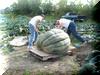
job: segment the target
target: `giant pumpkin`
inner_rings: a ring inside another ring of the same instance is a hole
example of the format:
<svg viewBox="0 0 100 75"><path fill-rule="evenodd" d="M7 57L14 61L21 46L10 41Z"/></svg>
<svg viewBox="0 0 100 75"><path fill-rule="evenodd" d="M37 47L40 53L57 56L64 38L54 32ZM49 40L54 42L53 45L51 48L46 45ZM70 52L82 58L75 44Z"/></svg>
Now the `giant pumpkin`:
<svg viewBox="0 0 100 75"><path fill-rule="evenodd" d="M43 51L47 53L53 54L57 54L61 55L66 54L68 49L71 45L71 42L69 37L68 34L63 31L64 30L53 28L55 29L51 29L51 30L39 35L36 42L36 45L38 49Z"/></svg>

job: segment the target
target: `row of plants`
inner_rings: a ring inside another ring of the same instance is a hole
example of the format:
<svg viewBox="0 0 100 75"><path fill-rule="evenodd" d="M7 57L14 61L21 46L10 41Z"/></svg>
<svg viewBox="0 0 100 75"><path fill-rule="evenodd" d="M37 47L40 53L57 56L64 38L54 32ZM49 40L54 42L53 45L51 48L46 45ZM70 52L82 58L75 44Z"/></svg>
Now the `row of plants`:
<svg viewBox="0 0 100 75"><path fill-rule="evenodd" d="M4 22L5 26L0 30L6 31L7 37L11 36L12 39L12 36L28 36L29 32L28 25L28 23L30 19L28 16L16 15L18 16L10 14L7 15L6 13L5 17L5 21ZM84 35L82 36L86 35L86 39L88 37L92 38L90 37L95 34L94 31L95 24L91 23L93 22L86 21L88 22L78 23L80 22L75 23L77 24L77 27L78 31L82 34L80 35ZM39 26L40 33L43 33L55 27L54 25L56 18L50 17L52 16L47 16L46 19L46 21L41 23L40 28ZM87 36L88 35L90 36Z"/></svg>
<svg viewBox="0 0 100 75"><path fill-rule="evenodd" d="M28 32L28 24L29 18L28 17L19 15L14 17L15 16L7 15L5 16L6 20L5 18L5 24L6 24L5 28L2 29L6 31L7 31L9 36L11 36L16 35L14 36L21 35L26 35Z"/></svg>
<svg viewBox="0 0 100 75"><path fill-rule="evenodd" d="M5 24L6 24L5 28L3 28L3 30L7 30L7 31L10 36L14 35L18 36L16 35L27 35L29 33L28 30L28 23L30 19L29 17L25 16L20 16L22 15L15 16L7 15L5 20ZM94 31L94 29L96 25L94 23L88 22L85 22L81 23L76 23L77 25L77 29L80 33L82 30L85 34L85 32L90 32L88 34L95 32ZM46 20L46 21L41 23L41 24L39 28L40 32L44 32L51 29L55 27L54 24L56 19L51 19L50 17L49 21L47 17Z"/></svg>

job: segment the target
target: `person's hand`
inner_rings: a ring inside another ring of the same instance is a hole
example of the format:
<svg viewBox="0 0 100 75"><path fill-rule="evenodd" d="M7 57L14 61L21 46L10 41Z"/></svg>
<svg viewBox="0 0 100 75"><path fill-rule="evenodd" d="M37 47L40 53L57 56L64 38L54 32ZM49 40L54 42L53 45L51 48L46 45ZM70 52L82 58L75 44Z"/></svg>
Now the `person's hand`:
<svg viewBox="0 0 100 75"><path fill-rule="evenodd" d="M36 28L35 31L38 32L40 31Z"/></svg>
<svg viewBox="0 0 100 75"><path fill-rule="evenodd" d="M36 31L39 33L41 33L41 31Z"/></svg>

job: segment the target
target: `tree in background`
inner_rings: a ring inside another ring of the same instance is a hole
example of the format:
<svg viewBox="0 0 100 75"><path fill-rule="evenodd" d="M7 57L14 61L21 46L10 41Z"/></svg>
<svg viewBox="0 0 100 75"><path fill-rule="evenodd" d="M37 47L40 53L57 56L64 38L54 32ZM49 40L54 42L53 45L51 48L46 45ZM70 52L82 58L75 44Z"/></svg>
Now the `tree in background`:
<svg viewBox="0 0 100 75"><path fill-rule="evenodd" d="M13 9L11 9L13 13L18 14L26 14L30 13L29 4L28 5L28 0L18 0L18 3L14 3L11 7Z"/></svg>
<svg viewBox="0 0 100 75"><path fill-rule="evenodd" d="M31 10L30 15L33 16L39 14L43 13L42 12L41 8L40 10L41 0L28 0L29 8ZM28 12L28 14L29 14L29 13Z"/></svg>
<svg viewBox="0 0 100 75"><path fill-rule="evenodd" d="M48 1L46 0L45 3L41 3L40 8L44 14L50 15L52 12L52 7L53 9L52 2L49 0Z"/></svg>
<svg viewBox="0 0 100 75"><path fill-rule="evenodd" d="M47 14L48 15L52 15L52 13L54 17L60 17L68 12L74 12L82 15L86 15L87 17L91 15L91 10L93 6L97 3L97 0L87 0L89 4L83 5L83 4L80 0L76 0L80 2L77 4L75 4L76 1L75 0L73 1L69 4L68 3L69 0L59 0L59 2L58 3L54 5L52 0L18 0L18 3L15 3L12 5L11 6L8 10L8 7L5 12L9 12L9 11L15 14L20 15L20 14L23 15L33 16L39 14L44 13L46 15Z"/></svg>
<svg viewBox="0 0 100 75"><path fill-rule="evenodd" d="M35 15L35 14L40 12L40 8L39 7L41 3L41 1L39 0L18 0L18 3L13 3L15 4L11 5L11 11L16 14L28 15L32 15L30 14L34 15Z"/></svg>
<svg viewBox="0 0 100 75"><path fill-rule="evenodd" d="M59 3L56 4L54 10L55 16L58 16L59 17L63 15L68 11L69 11L69 9L67 5L67 0L60 0Z"/></svg>

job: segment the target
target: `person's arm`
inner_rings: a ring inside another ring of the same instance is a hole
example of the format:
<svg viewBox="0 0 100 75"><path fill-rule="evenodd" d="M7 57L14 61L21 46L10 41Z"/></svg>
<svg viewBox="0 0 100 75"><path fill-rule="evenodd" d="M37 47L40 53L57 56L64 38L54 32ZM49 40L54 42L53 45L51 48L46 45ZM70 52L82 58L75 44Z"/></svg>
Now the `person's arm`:
<svg viewBox="0 0 100 75"><path fill-rule="evenodd" d="M36 29L34 29L38 32L39 32L39 28L40 20L38 20L36 24Z"/></svg>

